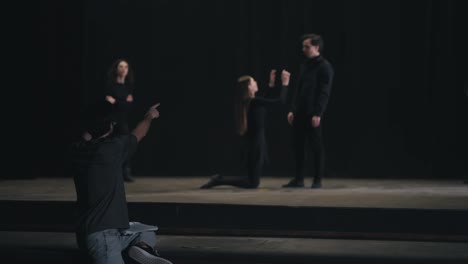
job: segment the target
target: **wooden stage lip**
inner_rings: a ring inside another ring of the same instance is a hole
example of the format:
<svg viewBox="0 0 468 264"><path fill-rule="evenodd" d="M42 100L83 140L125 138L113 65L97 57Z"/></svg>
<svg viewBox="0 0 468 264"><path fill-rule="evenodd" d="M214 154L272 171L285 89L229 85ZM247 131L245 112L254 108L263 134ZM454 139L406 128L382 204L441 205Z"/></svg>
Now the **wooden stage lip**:
<svg viewBox="0 0 468 264"><path fill-rule="evenodd" d="M129 215L132 220L159 225L161 234L170 235L203 235L329 238L468 242L468 186L460 181L407 180L351 179L325 179L323 189L285 189L280 187L289 179L268 177L263 178L259 189L254 190L223 187L207 190L200 190L199 186L206 182L208 178L180 177L138 177L136 182L126 184ZM2 181L0 187L0 209L6 217L0 219L0 230L13 231L72 232L75 219L75 193L73 180L69 178L42 178L33 180L14 180Z"/></svg>
<svg viewBox="0 0 468 264"><path fill-rule="evenodd" d="M323 181L324 187L318 190L307 188L292 189L280 187L290 179L283 178L263 177L259 189L250 190L231 187L218 187L208 190L200 190L199 187L208 180L208 177L136 177L136 182L126 184L127 201L133 202L182 203L253 205L265 205L303 207L401 208L422 209L449 209L464 210L468 209L468 184L464 184L461 180L442 180L376 179L327 179ZM75 201L76 197L72 178L38 178L26 180L2 180L0 186L0 200L33 201ZM311 186L309 179L306 186Z"/></svg>

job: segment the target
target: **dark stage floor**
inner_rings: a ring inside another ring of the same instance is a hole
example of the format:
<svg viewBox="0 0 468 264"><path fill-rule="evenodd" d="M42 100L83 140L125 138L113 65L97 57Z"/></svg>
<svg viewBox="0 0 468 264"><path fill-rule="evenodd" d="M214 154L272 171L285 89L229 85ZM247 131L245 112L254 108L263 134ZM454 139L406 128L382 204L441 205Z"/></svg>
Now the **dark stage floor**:
<svg viewBox="0 0 468 264"><path fill-rule="evenodd" d="M161 255L173 261L174 264L207 264L211 263L254 264L281 263L288 264L308 264L312 263L325 264L337 263L344 264L356 263L363 264L412 264L417 263L426 264L441 263L439 264L468 263L468 244L461 243L364 240L310 239L258 237L254 238L250 237L164 236L158 238L158 249ZM70 233L0 232L0 256L3 260L10 259L10 261L1 263L49 263L79 263L74 235Z"/></svg>
<svg viewBox="0 0 468 264"><path fill-rule="evenodd" d="M160 252L176 263L198 264L205 263L249 263L253 264L270 263L468 263L468 185L459 180L349 179L324 179L324 188L318 190L309 188L287 189L279 187L289 179L269 177L263 178L259 189L249 190L230 187L219 187L209 190L200 190L199 186L207 181L208 177L137 177L135 183L125 183L131 220L159 225ZM72 229L75 194L73 180L68 178L39 178L30 180L4 180L0 182L0 259L15 259L7 263L79 263Z"/></svg>
<svg viewBox="0 0 468 264"><path fill-rule="evenodd" d="M458 180L414 180L396 179L392 180L374 179L324 179L324 188L318 190L309 188L291 189L286 189L279 187L289 179L268 177L263 178L259 189L253 190L240 189L231 187L219 187L208 190L201 190L197 188L207 181L207 177L137 177L136 182L126 184L127 198L129 202L189 203L217 204L260 205L333 207L388 208L437 209L468 209L468 185ZM31 180L5 180L0 183L0 200L55 201L75 201L75 194L73 180L68 178L42 178Z"/></svg>

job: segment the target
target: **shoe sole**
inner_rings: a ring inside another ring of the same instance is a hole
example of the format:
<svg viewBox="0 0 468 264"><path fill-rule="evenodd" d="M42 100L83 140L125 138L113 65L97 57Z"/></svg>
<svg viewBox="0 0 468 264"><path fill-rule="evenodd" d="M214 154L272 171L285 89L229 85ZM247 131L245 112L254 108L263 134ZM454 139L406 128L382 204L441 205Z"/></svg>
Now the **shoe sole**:
<svg viewBox="0 0 468 264"><path fill-rule="evenodd" d="M171 264L173 263L163 258L155 256L138 247L134 246L133 246L129 249L128 253L129 257L136 261L137 262L143 264Z"/></svg>

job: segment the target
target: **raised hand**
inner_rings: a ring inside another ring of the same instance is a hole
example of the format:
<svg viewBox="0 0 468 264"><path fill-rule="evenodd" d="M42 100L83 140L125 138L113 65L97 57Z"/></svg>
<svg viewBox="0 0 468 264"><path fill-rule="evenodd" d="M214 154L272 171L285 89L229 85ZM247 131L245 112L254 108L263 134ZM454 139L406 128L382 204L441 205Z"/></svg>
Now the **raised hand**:
<svg viewBox="0 0 468 264"><path fill-rule="evenodd" d="M160 114L157 108L159 107L160 103L158 103L150 107L146 115L148 118L155 119L159 117L160 115Z"/></svg>
<svg viewBox="0 0 468 264"><path fill-rule="evenodd" d="M291 112L289 112L287 116L288 123L291 125L293 125L294 119L294 114Z"/></svg>
<svg viewBox="0 0 468 264"><path fill-rule="evenodd" d="M112 104L114 104L116 101L117 100L113 97L111 96L107 96L106 95L105 100Z"/></svg>
<svg viewBox="0 0 468 264"><path fill-rule="evenodd" d="M316 128L320 126L321 118L320 116L313 116L311 120L312 127Z"/></svg>
<svg viewBox="0 0 468 264"><path fill-rule="evenodd" d="M273 87L275 86L276 74L276 69L275 71L274 69L270 71L269 83L269 87Z"/></svg>
<svg viewBox="0 0 468 264"><path fill-rule="evenodd" d="M281 73L281 77L282 85L284 86L288 86L289 84L290 78L290 74L291 76L290 72L289 72L285 70L284 69Z"/></svg>

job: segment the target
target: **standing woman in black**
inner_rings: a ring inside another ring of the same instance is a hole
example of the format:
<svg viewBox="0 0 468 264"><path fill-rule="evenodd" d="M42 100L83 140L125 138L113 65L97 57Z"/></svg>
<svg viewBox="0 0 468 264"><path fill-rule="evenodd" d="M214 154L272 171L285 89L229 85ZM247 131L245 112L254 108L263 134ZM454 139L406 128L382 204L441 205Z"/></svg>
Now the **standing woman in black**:
<svg viewBox="0 0 468 264"><path fill-rule="evenodd" d="M125 135L130 133L128 120L133 102L133 96L134 82L132 69L127 61L123 59L117 59L112 65L108 72L108 80L105 93L105 100L114 105L113 117L115 122L116 122L115 133L119 135ZM124 163L123 176L125 181L130 182L135 181L131 174L130 164L129 160Z"/></svg>
<svg viewBox="0 0 468 264"><path fill-rule="evenodd" d="M281 76L282 85L279 98L271 98L271 93L275 84L276 74L276 70L272 70L270 73L269 87L263 97L256 96L258 89L257 82L250 76L243 76L238 79L236 90L235 107L235 117L237 132L243 138L245 158L247 170L247 177L233 178L225 178L217 174L211 178L209 182L201 186L202 189L207 189L221 185L229 185L242 188L258 188L264 163L268 160L267 146L266 142L265 133L266 126L265 121L268 108L273 107L285 102L287 91L287 86L289 85L290 73L285 70L282 71Z"/></svg>

